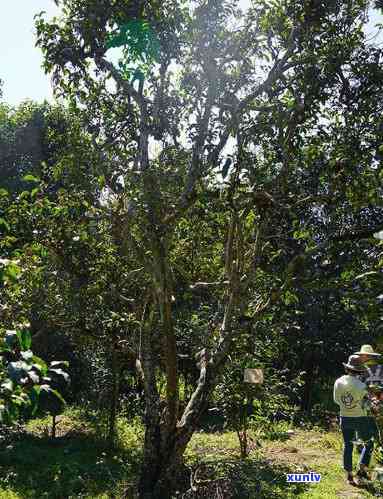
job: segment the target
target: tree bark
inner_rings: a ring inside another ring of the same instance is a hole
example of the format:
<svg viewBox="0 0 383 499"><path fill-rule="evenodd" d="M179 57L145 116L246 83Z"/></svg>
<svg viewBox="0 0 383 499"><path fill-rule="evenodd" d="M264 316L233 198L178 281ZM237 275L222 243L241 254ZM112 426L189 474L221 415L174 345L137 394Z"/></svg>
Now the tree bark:
<svg viewBox="0 0 383 499"><path fill-rule="evenodd" d="M239 292L239 281L238 276L239 256L235 249L235 235L238 234L237 226L238 218L234 212L228 235L226 255L226 272L229 279L229 286L224 317L221 327L220 338L215 350L211 353L204 349L199 353L199 362L200 374L197 386L190 399L179 422L174 426L176 422L172 414L167 416L162 424L153 416L153 425L146 419L145 458L145 466L147 466L146 458L152 460L151 466L143 470L140 485L140 499L165 499L171 496L171 492L186 485L184 471L183 454L194 432L198 426L203 412L207 409L210 396L215 386L217 379L231 349L233 337L232 323L235 315ZM150 393L154 389L146 383L147 405L150 400ZM167 390L168 403L167 408L173 410L172 401ZM172 327L171 316L163 315L162 320L169 320L168 327ZM143 351L150 352L149 340L147 344L143 343ZM176 371L167 371L168 381L170 376L176 376ZM153 368L143 362L144 370ZM158 439L156 446L152 440L155 434ZM164 313L171 313L170 308L164 308ZM147 406L148 413L154 409ZM162 306L169 306L165 300ZM174 332L172 339L175 348ZM173 356L166 360L172 361ZM174 354L171 348L170 355ZM146 334L146 339L151 338Z"/></svg>
<svg viewBox="0 0 383 499"><path fill-rule="evenodd" d="M119 365L117 353L115 344L113 343L111 347L111 363L112 379L111 396L109 412L109 417L108 440L110 445L113 446L115 442L116 430L116 423L117 411L119 388Z"/></svg>
<svg viewBox="0 0 383 499"><path fill-rule="evenodd" d="M154 311L150 310L146 318L147 312L145 306L142 322L140 359L144 375L143 381L145 392L145 416L144 421L146 430L145 434L143 463L139 485L139 493L141 499L153 499L153 491L157 480L160 464L160 402L156 384L155 367L156 363L152 346L152 341L154 321Z"/></svg>
<svg viewBox="0 0 383 499"><path fill-rule="evenodd" d="M313 385L315 368L314 363L314 356L310 354L307 354L304 363L304 370L306 373L304 379L303 395L301 405L302 410L309 416L311 415L312 401L312 389Z"/></svg>

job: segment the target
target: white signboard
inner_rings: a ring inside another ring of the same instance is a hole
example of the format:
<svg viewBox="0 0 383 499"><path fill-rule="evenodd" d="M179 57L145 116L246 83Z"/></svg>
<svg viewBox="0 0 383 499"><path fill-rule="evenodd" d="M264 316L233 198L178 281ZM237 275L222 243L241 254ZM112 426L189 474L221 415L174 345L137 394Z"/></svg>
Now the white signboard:
<svg viewBox="0 0 383 499"><path fill-rule="evenodd" d="M263 371L262 369L254 369L246 368L244 371L244 382L254 384L262 384L264 380Z"/></svg>

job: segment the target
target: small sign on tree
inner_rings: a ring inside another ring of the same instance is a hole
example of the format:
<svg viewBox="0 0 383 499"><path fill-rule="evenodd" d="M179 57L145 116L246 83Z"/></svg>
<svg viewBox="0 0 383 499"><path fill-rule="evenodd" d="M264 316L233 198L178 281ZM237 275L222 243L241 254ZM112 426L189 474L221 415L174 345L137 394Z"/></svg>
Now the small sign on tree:
<svg viewBox="0 0 383 499"><path fill-rule="evenodd" d="M252 384L262 384L264 380L263 371L264 370L260 369L246 368L244 371L244 382Z"/></svg>

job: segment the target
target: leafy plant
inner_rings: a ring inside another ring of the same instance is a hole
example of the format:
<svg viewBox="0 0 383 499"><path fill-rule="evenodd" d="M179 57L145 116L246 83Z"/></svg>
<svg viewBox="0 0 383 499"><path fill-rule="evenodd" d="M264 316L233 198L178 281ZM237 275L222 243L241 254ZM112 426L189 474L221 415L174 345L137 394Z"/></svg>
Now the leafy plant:
<svg viewBox="0 0 383 499"><path fill-rule="evenodd" d="M23 329L17 330L7 330L0 346L0 423L7 424L13 423L19 419L25 409L29 409L32 415L35 415L39 407L54 415L60 413L65 405L65 401L57 388L69 382L69 376L64 369L69 366L67 362L52 361L49 365L42 359L34 354L31 349L32 341L30 331Z"/></svg>

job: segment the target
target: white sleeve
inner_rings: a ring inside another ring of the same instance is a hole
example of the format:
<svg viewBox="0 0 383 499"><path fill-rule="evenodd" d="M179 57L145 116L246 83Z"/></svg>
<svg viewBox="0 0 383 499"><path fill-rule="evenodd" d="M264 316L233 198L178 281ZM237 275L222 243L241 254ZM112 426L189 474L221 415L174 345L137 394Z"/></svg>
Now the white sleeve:
<svg viewBox="0 0 383 499"><path fill-rule="evenodd" d="M340 402L338 390L338 383L337 380L334 384L333 398L335 403L338 405L340 405Z"/></svg>

